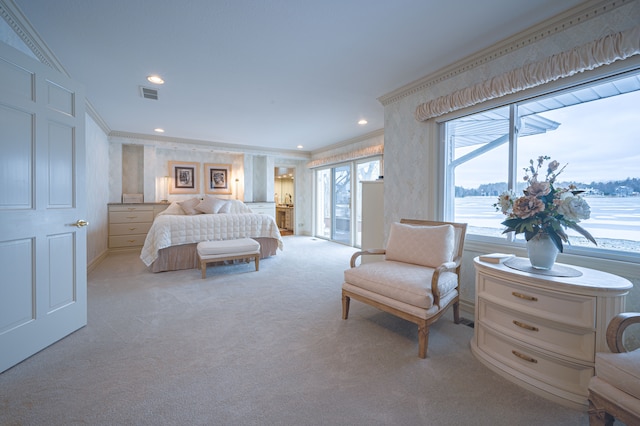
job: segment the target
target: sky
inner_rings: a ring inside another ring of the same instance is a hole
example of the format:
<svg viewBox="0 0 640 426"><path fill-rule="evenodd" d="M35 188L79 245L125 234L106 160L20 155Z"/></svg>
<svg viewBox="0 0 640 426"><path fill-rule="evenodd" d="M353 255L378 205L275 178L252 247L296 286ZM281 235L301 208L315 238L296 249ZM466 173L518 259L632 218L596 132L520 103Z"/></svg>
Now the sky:
<svg viewBox="0 0 640 426"><path fill-rule="evenodd" d="M629 177L640 178L640 91L621 95L546 112L539 115L562 124L557 129L544 134L519 138L518 143L518 162L519 182L524 175L523 168L527 166L530 159L534 159L543 154L567 166L557 181L573 181L586 183L617 180L623 180ZM474 189L481 183L506 182L508 148L506 144L461 166L456 169L456 185Z"/></svg>

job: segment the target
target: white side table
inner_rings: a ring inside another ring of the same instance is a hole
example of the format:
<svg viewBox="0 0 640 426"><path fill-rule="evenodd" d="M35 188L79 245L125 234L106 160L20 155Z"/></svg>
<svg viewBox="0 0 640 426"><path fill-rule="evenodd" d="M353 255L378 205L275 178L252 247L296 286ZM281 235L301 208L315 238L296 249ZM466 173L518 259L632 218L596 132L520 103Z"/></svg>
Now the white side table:
<svg viewBox="0 0 640 426"><path fill-rule="evenodd" d="M575 276L551 276L517 270L506 265L481 262L477 256L474 260L476 272L476 285L474 338L471 342L472 353L485 365L495 372L515 383L552 400L576 408L587 409L587 388L589 380L594 374L595 352L609 352L606 342L606 328L612 317L624 310L625 298L632 286L628 280L612 274L575 266L558 264L559 269L570 270Z"/></svg>

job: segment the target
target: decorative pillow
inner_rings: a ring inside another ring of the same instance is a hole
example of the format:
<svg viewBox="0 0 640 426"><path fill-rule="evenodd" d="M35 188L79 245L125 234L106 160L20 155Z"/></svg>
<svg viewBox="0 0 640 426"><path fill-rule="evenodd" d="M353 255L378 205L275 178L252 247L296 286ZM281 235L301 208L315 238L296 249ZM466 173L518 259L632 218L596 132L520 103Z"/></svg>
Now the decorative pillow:
<svg viewBox="0 0 640 426"><path fill-rule="evenodd" d="M231 208L233 205L233 204L230 200L226 200L219 210L218 213L223 214L229 213L231 212Z"/></svg>
<svg viewBox="0 0 640 426"><path fill-rule="evenodd" d="M191 215L200 214L201 212L196 210L195 208L200 202L200 200L196 197L189 199L178 203L181 207L186 215Z"/></svg>
<svg viewBox="0 0 640 426"><path fill-rule="evenodd" d="M452 261L453 257L455 232L453 226L448 224L435 226L422 226L396 223L392 223L386 250L386 260L392 260L435 268L446 262Z"/></svg>
<svg viewBox="0 0 640 426"><path fill-rule="evenodd" d="M207 214L214 214L219 213L221 208L226 204L227 204L227 200L221 199L207 195L194 209L198 211Z"/></svg>
<svg viewBox="0 0 640 426"><path fill-rule="evenodd" d="M158 216L161 215L184 215L185 213L181 206L176 202L172 202L166 209L158 214Z"/></svg>
<svg viewBox="0 0 640 426"><path fill-rule="evenodd" d="M230 199L223 210L221 209L220 213L243 214L241 213L252 213L251 209L243 202L239 200Z"/></svg>

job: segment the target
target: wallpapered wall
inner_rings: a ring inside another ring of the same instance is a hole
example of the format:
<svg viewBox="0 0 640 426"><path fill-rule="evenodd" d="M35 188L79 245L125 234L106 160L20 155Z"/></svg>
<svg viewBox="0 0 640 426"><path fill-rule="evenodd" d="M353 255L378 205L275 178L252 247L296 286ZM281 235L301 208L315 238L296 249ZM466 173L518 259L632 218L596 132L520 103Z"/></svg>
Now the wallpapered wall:
<svg viewBox="0 0 640 426"><path fill-rule="evenodd" d="M108 240L108 223L106 206L109 200L109 177L108 162L103 160L109 156L109 142L107 137L97 124L86 114L85 125L86 163L87 220L90 224L87 228L87 262L89 266L106 253Z"/></svg>
<svg viewBox="0 0 640 426"><path fill-rule="evenodd" d="M634 1L619 7L586 11L582 16L569 18L548 27L548 31L537 33L546 35L525 39L513 37L513 44L502 48L502 53L488 51L486 57L476 57L473 65L461 63L459 69L449 68L449 75L427 77L419 90L406 90L404 96L398 95L385 105L385 229L389 228L390 223L404 217L413 218L436 218L439 207L437 203L439 191L442 185L438 161L439 151L439 137L437 123L432 119L427 122L418 122L414 117L415 108L422 103L486 80L510 70L600 38L607 34L626 30L635 26L640 22L640 2ZM627 309L640 311L640 273L636 265L624 265L610 261L561 256L558 261L604 270L624 276L634 282L635 286L627 300ZM463 264L461 292L462 304L473 305L475 292L475 277L472 261L473 255L479 254L468 251ZM500 251L500 247L495 247L493 251Z"/></svg>

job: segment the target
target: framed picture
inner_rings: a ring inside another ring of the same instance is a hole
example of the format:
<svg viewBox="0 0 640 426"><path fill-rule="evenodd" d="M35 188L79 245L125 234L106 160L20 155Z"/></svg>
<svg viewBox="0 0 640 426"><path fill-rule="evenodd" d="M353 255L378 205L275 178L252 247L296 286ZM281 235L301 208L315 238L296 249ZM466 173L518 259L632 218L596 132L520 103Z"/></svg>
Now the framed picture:
<svg viewBox="0 0 640 426"><path fill-rule="evenodd" d="M231 181L231 164L205 164L204 171L205 169L205 181L206 185L205 192L211 194L232 194Z"/></svg>
<svg viewBox="0 0 640 426"><path fill-rule="evenodd" d="M200 164L196 162L183 162L169 161L169 175L171 178L171 182L169 186L169 194L199 194L199 168Z"/></svg>

